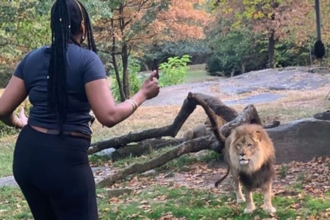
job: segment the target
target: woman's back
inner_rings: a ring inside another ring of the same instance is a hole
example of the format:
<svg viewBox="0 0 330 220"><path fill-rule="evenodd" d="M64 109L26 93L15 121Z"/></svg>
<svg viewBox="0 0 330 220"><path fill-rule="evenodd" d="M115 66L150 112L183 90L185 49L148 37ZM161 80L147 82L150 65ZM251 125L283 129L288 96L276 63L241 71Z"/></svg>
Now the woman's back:
<svg viewBox="0 0 330 220"><path fill-rule="evenodd" d="M73 44L69 44L67 52L67 82L68 106L66 120L62 127L64 131L76 131L86 134L92 134L88 124L91 119L90 112L90 107L85 90L85 84L93 80L106 78L106 75L104 67L98 56L92 51L85 49ZM32 105L29 117L29 124L50 129L58 130L58 122L55 111L50 112L47 107L48 100L47 91L48 72L50 57L50 47L44 46L32 51L26 56L18 66L14 74L16 76L24 80L29 99Z"/></svg>

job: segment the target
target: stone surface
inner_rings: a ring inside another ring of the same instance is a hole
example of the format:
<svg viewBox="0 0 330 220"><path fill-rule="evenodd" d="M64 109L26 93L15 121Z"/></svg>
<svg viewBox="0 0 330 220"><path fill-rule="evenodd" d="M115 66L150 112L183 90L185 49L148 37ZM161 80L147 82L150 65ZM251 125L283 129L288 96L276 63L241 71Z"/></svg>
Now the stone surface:
<svg viewBox="0 0 330 220"><path fill-rule="evenodd" d="M277 163L288 163L294 161L306 162L310 160L314 157L326 156L330 156L330 121L325 121L312 118L306 118L304 119L298 120L287 123L274 128L268 129L267 130L274 143L276 151Z"/></svg>
<svg viewBox="0 0 330 220"><path fill-rule="evenodd" d="M259 95L251 94L248 98L241 100L231 100L223 102L228 105L237 104L253 104L274 101L284 96L272 94L271 91L301 90L310 89L316 89L329 84L330 78L323 74L319 74L311 73L308 68L303 68L296 67L292 68L287 68L279 70L273 69L266 69L258 71L254 71L230 78L219 78L219 80L201 82L170 86L161 89L159 95L155 98L147 101L142 104L146 106L182 105L189 92L211 94L222 97L222 94L233 95L237 95L242 94L249 95L248 93L261 89L268 90L267 92Z"/></svg>
<svg viewBox="0 0 330 220"><path fill-rule="evenodd" d="M0 188L4 186L17 186L17 184L13 176L7 176L9 177L0 178Z"/></svg>

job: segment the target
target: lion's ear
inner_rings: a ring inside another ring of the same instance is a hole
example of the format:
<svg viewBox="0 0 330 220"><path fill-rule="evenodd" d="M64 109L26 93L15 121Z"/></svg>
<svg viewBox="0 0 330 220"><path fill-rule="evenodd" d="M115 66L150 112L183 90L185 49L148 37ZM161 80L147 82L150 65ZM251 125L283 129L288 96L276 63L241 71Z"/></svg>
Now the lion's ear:
<svg viewBox="0 0 330 220"><path fill-rule="evenodd" d="M255 140L260 142L262 138L262 134L261 131L257 130L255 131L253 131L252 134L252 138Z"/></svg>

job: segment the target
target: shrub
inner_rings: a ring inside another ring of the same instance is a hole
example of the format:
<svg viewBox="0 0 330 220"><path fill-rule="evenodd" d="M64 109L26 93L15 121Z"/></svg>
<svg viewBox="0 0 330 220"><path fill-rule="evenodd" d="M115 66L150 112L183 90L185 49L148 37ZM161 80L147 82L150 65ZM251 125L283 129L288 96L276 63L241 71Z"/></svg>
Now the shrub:
<svg viewBox="0 0 330 220"><path fill-rule="evenodd" d="M190 56L188 55L184 55L180 58L178 57L174 57L168 58L168 62L163 62L165 63L160 64L159 69L161 71L160 76L159 84L162 86L176 85L177 84L182 83L188 69L187 65L190 61Z"/></svg>

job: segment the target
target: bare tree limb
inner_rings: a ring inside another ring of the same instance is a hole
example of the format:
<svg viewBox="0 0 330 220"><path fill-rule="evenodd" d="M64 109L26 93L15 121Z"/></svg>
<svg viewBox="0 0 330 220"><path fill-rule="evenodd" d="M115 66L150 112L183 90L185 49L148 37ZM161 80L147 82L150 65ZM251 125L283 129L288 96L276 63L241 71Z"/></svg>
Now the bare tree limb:
<svg viewBox="0 0 330 220"><path fill-rule="evenodd" d="M107 177L99 183L101 187L108 186L112 184L121 179L125 178L129 175L136 173L140 173L159 167L176 158L184 154L195 152L208 149L221 153L224 146L224 142L222 138L220 140L214 135L205 136L198 138L185 142L178 146L155 158L151 160L144 163L140 163L134 164L124 169L120 170L112 176ZM245 123L251 123L262 124L256 109L253 105L248 105L250 106L245 107L242 113L224 125L220 130L220 131L225 138L230 134L231 129ZM190 93L185 101L185 104L189 103L194 105L199 104L204 108L208 115L215 117L213 110L214 108L214 104L212 110L206 105L206 101L208 96L201 99L202 96ZM227 111L230 112L232 117L236 114L234 111ZM217 110L222 113L224 112L218 109Z"/></svg>
<svg viewBox="0 0 330 220"><path fill-rule="evenodd" d="M189 141L185 142L182 144L151 160L144 163L135 163L130 166L119 171L111 176L105 178L98 184L102 187L109 186L113 184L117 181L126 177L134 173L142 173L149 170L154 168L159 167L165 164L169 161L179 157L182 155L189 153L196 152L207 149L211 149L211 146L218 145L218 142L213 135L211 136L206 136L202 137Z"/></svg>
<svg viewBox="0 0 330 220"><path fill-rule="evenodd" d="M230 121L221 127L220 131L225 138L227 138L230 134L231 130L242 124L248 123L251 124L258 124L262 125L261 119L260 118L254 105L247 105L243 110L242 114L238 115L234 120Z"/></svg>
<svg viewBox="0 0 330 220"><path fill-rule="evenodd" d="M195 109L197 104L203 105L205 109L211 108L216 114L222 117L227 121L230 121L236 118L238 114L234 109L227 106L222 102L218 98L200 93L189 93L187 98L184 101L179 113L171 125L166 126L159 128L151 129L140 132L130 133L126 135L119 137L106 140L94 143L90 146L88 153L92 154L108 148L118 149L132 142L138 142L144 140L153 138L166 137L175 137L189 116Z"/></svg>
<svg viewBox="0 0 330 220"><path fill-rule="evenodd" d="M89 154L92 154L108 148L118 149L128 144L133 142L137 142L148 139L168 136L171 137L175 137L188 117L193 112L197 105L192 101L185 99L182 107L178 115L175 119L173 123L170 125L159 128L145 130L141 132L130 133L117 138L114 138L103 141L97 142L92 144L88 151Z"/></svg>
<svg viewBox="0 0 330 220"><path fill-rule="evenodd" d="M183 139L175 138L171 138L169 139L152 139L139 142L135 144L131 144L127 145L124 147L120 148L112 153L111 156L112 160L116 160L125 158L130 156L135 157L150 153L156 150L158 150L162 148L172 146L176 146L180 144L184 141Z"/></svg>

